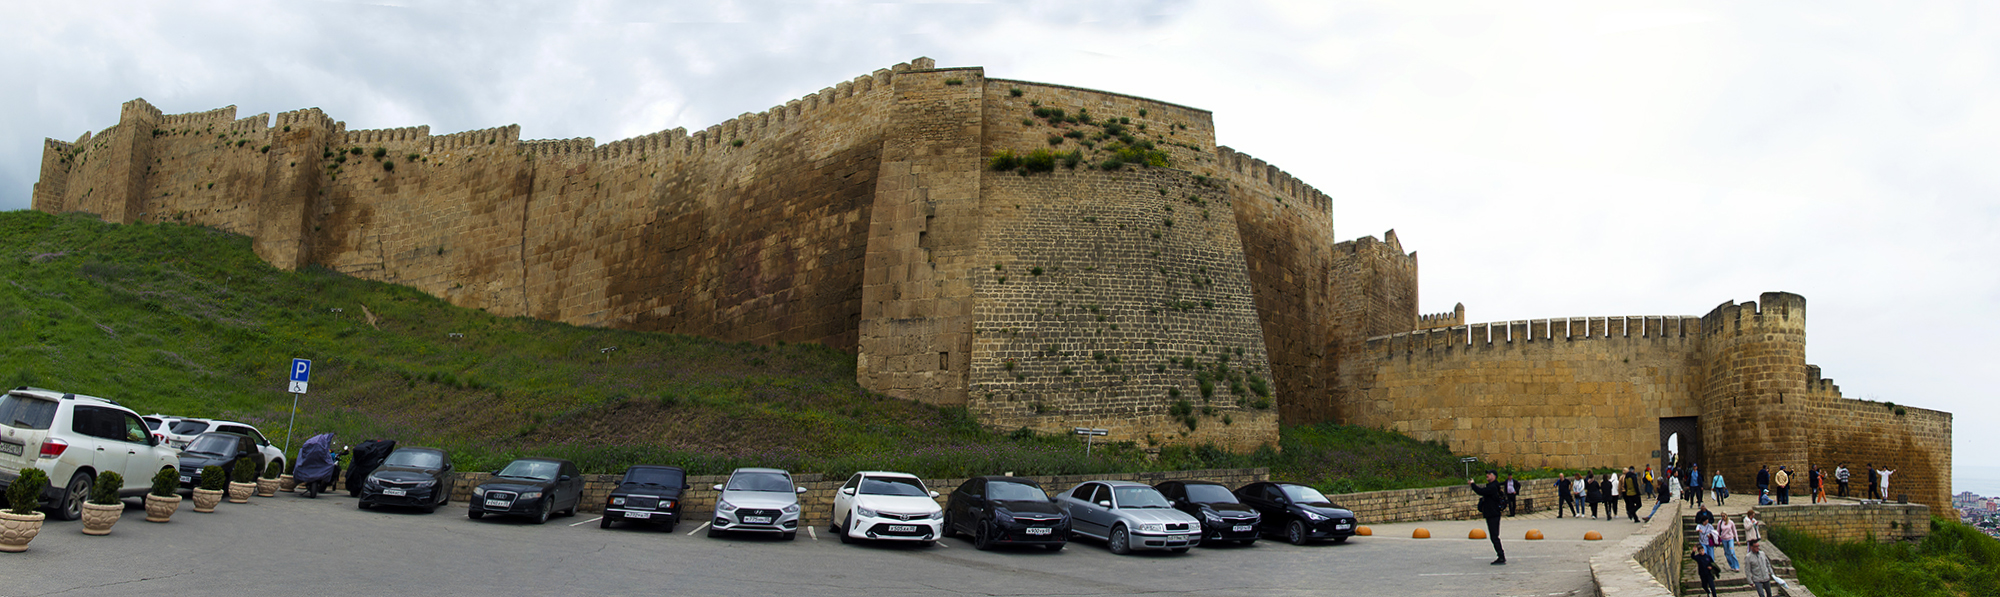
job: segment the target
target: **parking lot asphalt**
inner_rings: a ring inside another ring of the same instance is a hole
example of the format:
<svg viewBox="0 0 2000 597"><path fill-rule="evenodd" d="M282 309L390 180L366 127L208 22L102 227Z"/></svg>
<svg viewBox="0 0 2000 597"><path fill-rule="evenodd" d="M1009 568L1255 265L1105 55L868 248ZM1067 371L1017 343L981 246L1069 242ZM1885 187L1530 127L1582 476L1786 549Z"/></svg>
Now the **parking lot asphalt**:
<svg viewBox="0 0 2000 597"><path fill-rule="evenodd" d="M1376 536L1303 547L1265 540L1249 547L1198 548L1186 554L1111 555L1101 544L1082 540L1055 554L1031 549L978 552L964 538L948 539L929 549L907 544L844 545L820 527L789 541L755 537L707 538L696 520L670 532L644 527L599 528L592 514L552 519L545 526L512 519L469 520L458 503L428 515L412 510L361 510L344 494L309 499L283 493L246 504L221 504L214 514L195 513L186 499L170 524L147 523L135 498L109 537L82 536L78 522L48 522L26 553L0 554L0 597L65 595L243 594L278 591L318 594L490 595L495 594L600 595L677 594L748 595L1462 595L1547 596L1592 594L1587 558L1631 531L1614 523L1574 521L1510 521L1504 528L1511 564L1493 567L1489 542L1465 540L1465 532L1481 523L1464 521L1429 523L1435 539L1412 540L1408 529L1427 523L1376 525ZM1542 527L1549 540L1518 541L1530 525ZM1586 527L1606 533L1606 541L1578 540Z"/></svg>

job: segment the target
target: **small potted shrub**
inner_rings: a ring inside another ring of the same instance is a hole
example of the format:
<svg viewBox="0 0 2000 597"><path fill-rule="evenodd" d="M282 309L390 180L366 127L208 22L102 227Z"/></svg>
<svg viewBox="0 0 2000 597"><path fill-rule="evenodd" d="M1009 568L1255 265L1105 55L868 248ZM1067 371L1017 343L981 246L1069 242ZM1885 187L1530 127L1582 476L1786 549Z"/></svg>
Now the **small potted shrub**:
<svg viewBox="0 0 2000 597"><path fill-rule="evenodd" d="M8 487L6 494L11 507L0 514L0 552L21 552L26 550L29 542L38 535L46 515L36 510L40 505L40 496L48 485L48 476L39 468L25 467L18 478Z"/></svg>
<svg viewBox="0 0 2000 597"><path fill-rule="evenodd" d="M108 535L112 527L121 517L125 506L119 495L124 486L123 476L116 472L103 472L97 476L86 501L82 506L82 532L87 535Z"/></svg>
<svg viewBox="0 0 2000 597"><path fill-rule="evenodd" d="M273 497L278 490L279 478L283 471L282 464L277 461L272 461L265 469L263 476L257 480L257 495L261 497Z"/></svg>
<svg viewBox="0 0 2000 597"><path fill-rule="evenodd" d="M224 490L228 483L227 474L222 467L212 465L201 468L199 487L193 490L194 511L198 513L212 513L224 496Z"/></svg>
<svg viewBox="0 0 2000 597"><path fill-rule="evenodd" d="M292 473L291 466L288 462L283 474L279 476L279 490L288 493L295 491L298 484Z"/></svg>
<svg viewBox="0 0 2000 597"><path fill-rule="evenodd" d="M254 461L248 458L244 458L237 461L231 473L231 481L228 486L228 498L231 503L247 503L257 488L256 484L254 483L257 469Z"/></svg>
<svg viewBox="0 0 2000 597"><path fill-rule="evenodd" d="M182 499L177 493L179 486L178 472L171 468L162 468L152 479L150 492L145 496L146 512L146 521L160 523L169 522L171 517L176 511Z"/></svg>

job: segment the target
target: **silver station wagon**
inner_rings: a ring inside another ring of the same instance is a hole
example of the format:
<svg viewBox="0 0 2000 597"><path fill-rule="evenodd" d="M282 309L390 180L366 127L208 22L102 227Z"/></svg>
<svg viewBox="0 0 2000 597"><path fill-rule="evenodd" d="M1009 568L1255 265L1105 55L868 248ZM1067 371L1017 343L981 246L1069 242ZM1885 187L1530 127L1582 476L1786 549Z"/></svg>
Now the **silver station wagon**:
<svg viewBox="0 0 2000 597"><path fill-rule="evenodd" d="M1135 550L1170 550L1179 554L1200 543L1201 522L1188 514L1173 508L1168 500L1154 488L1141 483L1125 481L1089 481L1057 496L1057 503L1072 519L1072 534L1104 540L1112 553L1123 555Z"/></svg>

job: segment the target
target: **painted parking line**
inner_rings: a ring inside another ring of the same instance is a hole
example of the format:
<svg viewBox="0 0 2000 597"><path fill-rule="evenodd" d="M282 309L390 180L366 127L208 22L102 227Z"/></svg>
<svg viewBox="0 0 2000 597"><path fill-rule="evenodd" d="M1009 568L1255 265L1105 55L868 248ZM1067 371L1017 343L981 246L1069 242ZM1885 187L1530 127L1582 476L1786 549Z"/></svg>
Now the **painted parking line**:
<svg viewBox="0 0 2000 597"><path fill-rule="evenodd" d="M808 526L807 528L809 536L812 540L817 541L816 531L815 533L814 527Z"/></svg>
<svg viewBox="0 0 2000 597"><path fill-rule="evenodd" d="M702 525L691 531L686 534L688 535L692 535L705 529L709 527L711 523L709 522L704 522Z"/></svg>
<svg viewBox="0 0 2000 597"><path fill-rule="evenodd" d="M599 521L604 517L600 516L592 519L579 522L568 525L568 526L572 527L590 523Z"/></svg>

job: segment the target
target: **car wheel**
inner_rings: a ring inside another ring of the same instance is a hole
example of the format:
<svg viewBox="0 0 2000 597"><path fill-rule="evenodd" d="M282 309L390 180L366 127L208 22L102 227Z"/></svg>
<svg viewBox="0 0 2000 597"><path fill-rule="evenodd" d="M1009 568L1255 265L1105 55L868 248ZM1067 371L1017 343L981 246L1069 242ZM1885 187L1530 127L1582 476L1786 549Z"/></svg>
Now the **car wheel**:
<svg viewBox="0 0 2000 597"><path fill-rule="evenodd" d="M1112 530L1107 541L1107 546L1112 553L1118 555L1125 555L1131 552L1130 538L1126 528L1121 524Z"/></svg>
<svg viewBox="0 0 2000 597"><path fill-rule="evenodd" d="M607 529L611 528L613 523L612 519L608 514L600 519L600 529Z"/></svg>
<svg viewBox="0 0 2000 597"><path fill-rule="evenodd" d="M973 545L976 549L984 551L993 549L993 538L990 529L990 524L986 522L981 522L975 526L973 541Z"/></svg>
<svg viewBox="0 0 2000 597"><path fill-rule="evenodd" d="M430 503L421 507L422 512L426 514L434 513L438 508L438 504L434 503Z"/></svg>
<svg viewBox="0 0 2000 597"><path fill-rule="evenodd" d="M361 500L356 503L359 510L368 510L371 506L366 500Z"/></svg>
<svg viewBox="0 0 2000 597"><path fill-rule="evenodd" d="M945 511L941 532L944 538L954 537L957 533L954 520L949 511Z"/></svg>
<svg viewBox="0 0 2000 597"><path fill-rule="evenodd" d="M722 531L716 528L711 525L706 532L706 536L710 538L716 538L721 537Z"/></svg>
<svg viewBox="0 0 2000 597"><path fill-rule="evenodd" d="M838 534L840 542L844 544L850 544L854 542L848 531L851 530L853 522L853 515L851 511L846 517L841 527L841 531Z"/></svg>
<svg viewBox="0 0 2000 597"><path fill-rule="evenodd" d="M537 524L545 524L553 514L553 504L552 500L544 499L534 521Z"/></svg>
<svg viewBox="0 0 2000 597"><path fill-rule="evenodd" d="M478 520L482 518L484 514L482 511L474 510L468 510L468 517L473 520Z"/></svg>
<svg viewBox="0 0 2000 597"><path fill-rule="evenodd" d="M1289 542L1294 545L1305 545L1309 539L1303 521L1293 520L1286 526L1286 537Z"/></svg>
<svg viewBox="0 0 2000 597"><path fill-rule="evenodd" d="M1245 547L1254 545L1255 541L1254 538L1250 540L1245 540L1237 541L1236 544Z"/></svg>
<svg viewBox="0 0 2000 597"><path fill-rule="evenodd" d="M66 486L63 494L56 504L55 518L59 520L75 520L81 517L81 506L93 483L93 477L87 472L77 471Z"/></svg>

